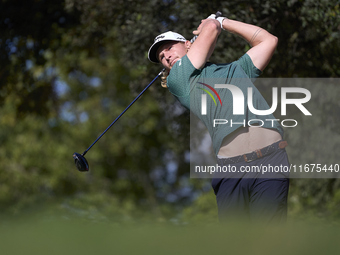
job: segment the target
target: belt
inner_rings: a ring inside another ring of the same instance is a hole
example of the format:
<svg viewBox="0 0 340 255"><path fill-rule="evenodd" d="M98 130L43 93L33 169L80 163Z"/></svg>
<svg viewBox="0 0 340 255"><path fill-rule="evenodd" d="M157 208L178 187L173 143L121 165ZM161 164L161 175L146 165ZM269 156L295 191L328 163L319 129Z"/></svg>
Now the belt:
<svg viewBox="0 0 340 255"><path fill-rule="evenodd" d="M272 153L279 149L283 149L289 144L285 141L281 140L279 141L274 143L270 145L260 149L258 149L252 152L245 154L233 157L227 158L219 158L218 161L222 162L225 164L235 163L242 162L250 162L263 157Z"/></svg>

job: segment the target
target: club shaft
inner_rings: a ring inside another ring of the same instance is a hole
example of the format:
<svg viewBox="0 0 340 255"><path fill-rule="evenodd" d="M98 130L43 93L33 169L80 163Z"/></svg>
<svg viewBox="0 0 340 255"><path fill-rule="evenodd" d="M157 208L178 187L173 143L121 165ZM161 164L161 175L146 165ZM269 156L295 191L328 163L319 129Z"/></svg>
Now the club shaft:
<svg viewBox="0 0 340 255"><path fill-rule="evenodd" d="M89 148L84 151L82 155L83 156L87 153L98 140L109 130L122 115L132 106L145 91L155 82L162 73L164 69L146 86L143 90L126 108L110 125L95 141L91 144Z"/></svg>

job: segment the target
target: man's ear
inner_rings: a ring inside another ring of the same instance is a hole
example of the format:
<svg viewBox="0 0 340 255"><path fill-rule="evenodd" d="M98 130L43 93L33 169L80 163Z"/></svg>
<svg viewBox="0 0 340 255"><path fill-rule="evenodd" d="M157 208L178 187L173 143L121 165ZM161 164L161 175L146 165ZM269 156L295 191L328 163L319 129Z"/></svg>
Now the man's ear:
<svg viewBox="0 0 340 255"><path fill-rule="evenodd" d="M187 40L185 43L185 48L186 46L187 51L187 53L190 48L192 44L191 42Z"/></svg>

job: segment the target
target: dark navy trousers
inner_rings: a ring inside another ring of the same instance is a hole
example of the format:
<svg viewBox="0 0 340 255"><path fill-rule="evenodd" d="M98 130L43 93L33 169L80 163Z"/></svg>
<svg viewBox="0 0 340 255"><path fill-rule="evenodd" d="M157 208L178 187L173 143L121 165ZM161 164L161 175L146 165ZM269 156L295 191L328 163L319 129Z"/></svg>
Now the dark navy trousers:
<svg viewBox="0 0 340 255"><path fill-rule="evenodd" d="M225 167L231 167L235 172L227 173L223 173L223 176L219 175L212 179L212 184L216 197L218 208L218 213L220 221L232 220L236 218L241 219L248 219L252 221L260 219L268 222L277 221L281 222L286 220L287 214L287 201L289 186L289 173L285 172L289 167L289 161L285 149L279 149L276 151L263 157L250 162L242 162L226 165L224 164ZM267 171L271 169L273 173L253 172L248 172L252 169L263 169L264 166ZM217 162L219 166L223 167L223 160L218 159Z"/></svg>

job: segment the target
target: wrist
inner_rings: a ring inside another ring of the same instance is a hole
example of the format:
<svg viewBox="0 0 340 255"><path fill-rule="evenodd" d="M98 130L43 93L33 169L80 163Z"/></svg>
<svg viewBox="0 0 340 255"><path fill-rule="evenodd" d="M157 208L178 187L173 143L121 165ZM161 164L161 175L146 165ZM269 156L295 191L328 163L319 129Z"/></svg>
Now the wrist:
<svg viewBox="0 0 340 255"><path fill-rule="evenodd" d="M224 17L219 17L215 20L218 20L220 24L222 29L225 30L227 29L224 29L223 25L223 21L228 18Z"/></svg>

